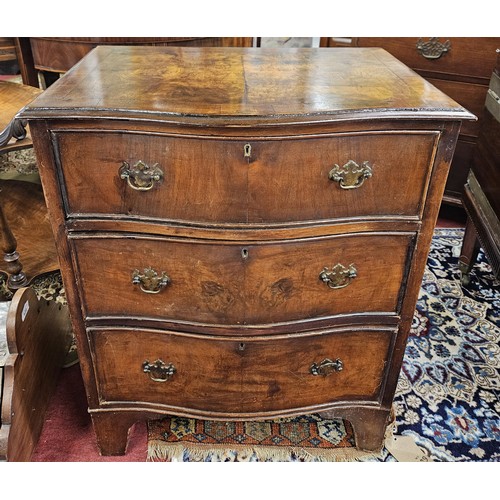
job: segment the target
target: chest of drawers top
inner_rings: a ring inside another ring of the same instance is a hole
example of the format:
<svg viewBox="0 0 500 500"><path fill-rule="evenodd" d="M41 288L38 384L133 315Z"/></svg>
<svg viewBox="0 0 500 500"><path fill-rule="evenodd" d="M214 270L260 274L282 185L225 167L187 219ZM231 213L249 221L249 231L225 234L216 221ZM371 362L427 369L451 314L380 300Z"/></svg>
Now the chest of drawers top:
<svg viewBox="0 0 500 500"><path fill-rule="evenodd" d="M222 120L223 125L266 123L329 122L348 118L361 119L384 117L407 118L472 119L471 114L381 48L331 49L195 48L98 46L24 111L25 118L83 118L144 119L208 125Z"/></svg>

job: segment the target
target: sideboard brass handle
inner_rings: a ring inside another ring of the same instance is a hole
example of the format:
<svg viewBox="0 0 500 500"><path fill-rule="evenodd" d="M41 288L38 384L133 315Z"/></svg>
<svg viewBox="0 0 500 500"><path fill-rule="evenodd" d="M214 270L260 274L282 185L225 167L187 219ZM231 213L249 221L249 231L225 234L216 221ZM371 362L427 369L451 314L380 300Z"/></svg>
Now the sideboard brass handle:
<svg viewBox="0 0 500 500"><path fill-rule="evenodd" d="M310 373L315 376L327 376L334 372L338 372L343 370L343 363L340 359L332 360L326 357L321 363L317 364L318 363L313 363L310 368Z"/></svg>
<svg viewBox="0 0 500 500"><path fill-rule="evenodd" d="M151 380L158 382L165 382L170 380L177 371L175 366L171 363L166 363L159 359L152 363L147 360L143 362L142 366L144 373L148 373Z"/></svg>
<svg viewBox="0 0 500 500"><path fill-rule="evenodd" d="M444 54L451 48L451 44L450 39L443 43L439 42L438 37L433 37L425 42L421 39L419 39L416 45L416 49L421 55L427 59L438 59Z"/></svg>
<svg viewBox="0 0 500 500"><path fill-rule="evenodd" d="M171 281L168 275L164 271L160 274L156 271L150 267L147 267L142 272L136 268L132 273L132 283L135 285L139 285L141 290L146 293L154 294L158 293L170 283Z"/></svg>
<svg viewBox="0 0 500 500"><path fill-rule="evenodd" d="M329 179L335 182L338 182L342 189L351 189L358 188L364 183L365 179L372 177L372 169L370 166L368 161L364 161L360 166L354 160L350 160L342 167L336 164L329 172Z"/></svg>
<svg viewBox="0 0 500 500"><path fill-rule="evenodd" d="M150 190L157 184L161 183L164 174L156 162L152 167L140 160L131 167L125 160L119 169L120 179L126 179L128 184L132 189L140 191L146 191Z"/></svg>
<svg viewBox="0 0 500 500"><path fill-rule="evenodd" d="M335 289L343 288L349 285L356 276L357 278L357 270L353 264L350 264L347 268L338 262L330 271L326 266L322 271L319 276L322 281L327 284L328 288Z"/></svg>

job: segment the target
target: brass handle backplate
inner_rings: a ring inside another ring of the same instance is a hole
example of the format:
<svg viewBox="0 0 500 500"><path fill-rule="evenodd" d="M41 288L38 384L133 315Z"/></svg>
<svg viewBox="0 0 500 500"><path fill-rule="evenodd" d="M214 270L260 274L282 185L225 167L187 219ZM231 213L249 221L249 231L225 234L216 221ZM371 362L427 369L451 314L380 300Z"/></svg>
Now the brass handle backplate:
<svg viewBox="0 0 500 500"><path fill-rule="evenodd" d="M166 363L159 359L152 363L147 360L143 362L142 366L144 373L148 373L151 380L158 382L165 382L170 380L177 371L175 366L171 363Z"/></svg>
<svg viewBox="0 0 500 500"><path fill-rule="evenodd" d="M143 269L142 272L137 269L134 270L132 274L132 284L139 285L141 290L146 293L154 294L158 293L169 284L171 281L168 275L164 271L160 274L156 271L150 267Z"/></svg>
<svg viewBox="0 0 500 500"><path fill-rule="evenodd" d="M155 185L161 183L164 173L156 163L152 167L140 160L131 167L128 163L124 161L119 170L120 179L126 179L128 184L132 189L140 191L147 191L152 189Z"/></svg>
<svg viewBox="0 0 500 500"><path fill-rule="evenodd" d="M343 363L340 359L332 360L326 357L321 363L317 364L318 363L313 363L310 368L310 373L315 376L327 376L334 372L338 372L343 370Z"/></svg>
<svg viewBox="0 0 500 500"><path fill-rule="evenodd" d="M365 179L372 177L372 169L370 166L368 161L364 161L360 166L354 160L350 160L342 167L336 164L329 172L329 179L335 182L338 182L342 189L350 189L359 188L364 183Z"/></svg>
<svg viewBox="0 0 500 500"><path fill-rule="evenodd" d="M416 49L421 55L427 59L437 59L450 50L451 46L450 39L443 43L439 42L437 37L433 37L425 42L421 39L419 39L416 45Z"/></svg>
<svg viewBox="0 0 500 500"><path fill-rule="evenodd" d="M357 270L353 264L350 264L347 268L338 262L330 271L326 266L320 274L319 277L329 288L336 289L343 288L349 285L356 276L357 278Z"/></svg>

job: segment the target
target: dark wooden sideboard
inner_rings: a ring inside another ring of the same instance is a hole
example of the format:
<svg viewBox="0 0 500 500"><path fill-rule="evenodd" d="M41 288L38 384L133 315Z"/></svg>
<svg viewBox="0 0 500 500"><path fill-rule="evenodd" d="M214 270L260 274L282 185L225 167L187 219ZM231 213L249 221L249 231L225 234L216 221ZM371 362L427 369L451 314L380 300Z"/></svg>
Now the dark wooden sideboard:
<svg viewBox="0 0 500 500"><path fill-rule="evenodd" d="M45 85L48 86L77 63L85 55L98 45L183 46L214 47L252 47L253 37L24 37L15 39L17 48L18 57L23 83L37 87L39 86L39 73L43 75Z"/></svg>
<svg viewBox="0 0 500 500"><path fill-rule="evenodd" d="M460 261L460 267L464 284L468 283L470 278L469 273L477 258L479 246L483 248L495 276L500 278L500 48L497 52L498 58L495 70L492 74L489 88L485 103L485 110L477 144L473 157L472 167L465 187L463 201L468 217Z"/></svg>
<svg viewBox="0 0 500 500"><path fill-rule="evenodd" d="M392 54L478 117L478 121L463 123L443 198L443 203L461 207L463 190L471 165L473 153L480 128L484 118L484 106L491 74L495 66L496 58L496 50L500 45L500 38L491 37L463 38L453 38L445 37L431 38L427 37L417 38L374 37L342 38L326 37L321 39L321 47L382 47Z"/></svg>
<svg viewBox="0 0 500 500"><path fill-rule="evenodd" d="M168 413L199 418L253 420L318 412L351 420L359 449L381 449L444 187L461 122L475 117L381 48L332 49L196 48L99 46L28 106L20 116L29 120L58 251L95 432L102 454L124 454L129 427L136 421Z"/></svg>

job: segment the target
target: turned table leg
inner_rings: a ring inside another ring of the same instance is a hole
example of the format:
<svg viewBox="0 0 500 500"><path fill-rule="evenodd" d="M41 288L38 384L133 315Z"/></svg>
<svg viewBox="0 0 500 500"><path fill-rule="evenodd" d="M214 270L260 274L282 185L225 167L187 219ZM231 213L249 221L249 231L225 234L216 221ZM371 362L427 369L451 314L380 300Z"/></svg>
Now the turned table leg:
<svg viewBox="0 0 500 500"><path fill-rule="evenodd" d="M19 255L17 251L17 242L9 226L1 206L0 204L0 235L2 242L2 249L4 253L3 259L7 263L6 270L9 275L7 285L12 290L16 290L26 285L28 281L26 276L22 269L24 269L19 259Z"/></svg>
<svg viewBox="0 0 500 500"><path fill-rule="evenodd" d="M101 456L107 456L125 455L128 439L129 429L137 420L137 416L135 413L123 412L91 412L92 421L97 440L97 443Z"/></svg>
<svg viewBox="0 0 500 500"><path fill-rule="evenodd" d="M469 273L477 258L480 246L475 228L470 218L468 218L466 224L464 236L462 245L461 254L459 258L459 269L461 273L461 278L462 284L467 285L470 280Z"/></svg>

